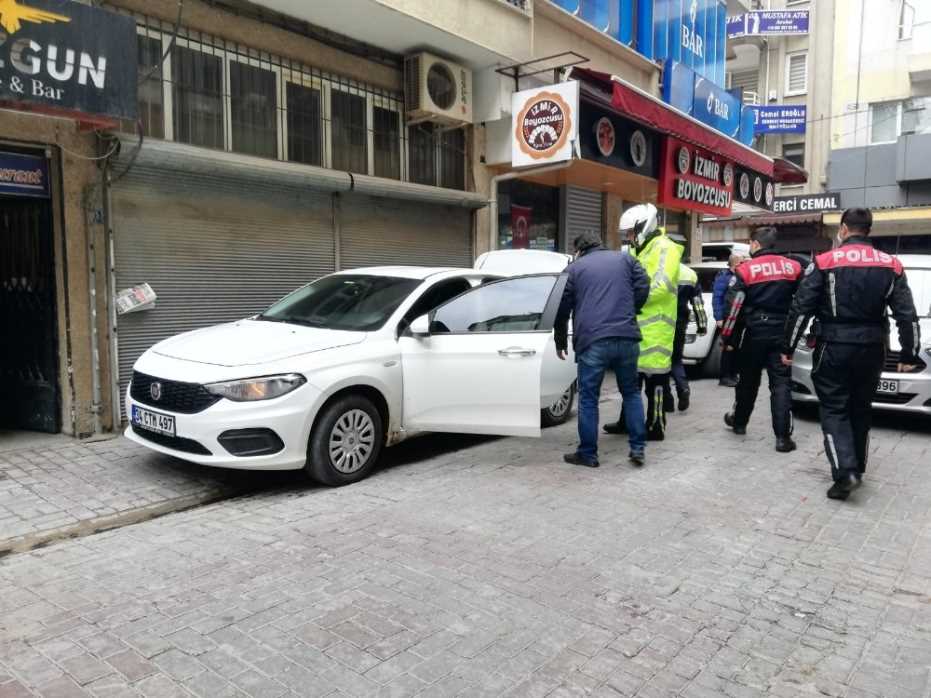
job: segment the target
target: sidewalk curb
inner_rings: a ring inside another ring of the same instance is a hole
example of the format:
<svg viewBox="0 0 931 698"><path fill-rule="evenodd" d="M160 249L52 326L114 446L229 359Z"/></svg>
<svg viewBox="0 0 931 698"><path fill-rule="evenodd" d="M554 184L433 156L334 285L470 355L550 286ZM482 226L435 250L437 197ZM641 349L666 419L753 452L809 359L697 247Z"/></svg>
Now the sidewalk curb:
<svg viewBox="0 0 931 698"><path fill-rule="evenodd" d="M198 494L179 497L143 507L85 520L59 528L29 534L6 540L0 540L0 559L14 553L20 553L46 546L54 542L83 537L118 528L143 522L169 514L176 513L236 497L245 492L238 489L216 489Z"/></svg>

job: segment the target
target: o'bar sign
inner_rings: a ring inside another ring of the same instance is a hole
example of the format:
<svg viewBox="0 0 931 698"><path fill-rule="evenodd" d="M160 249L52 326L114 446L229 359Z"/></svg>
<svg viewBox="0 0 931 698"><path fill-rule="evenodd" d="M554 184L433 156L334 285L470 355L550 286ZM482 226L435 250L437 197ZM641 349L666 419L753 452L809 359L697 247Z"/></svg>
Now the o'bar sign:
<svg viewBox="0 0 931 698"><path fill-rule="evenodd" d="M512 97L512 166L517 167L558 162L571 159L574 145L578 139L579 105L579 85L576 80L535 89L514 93Z"/></svg>
<svg viewBox="0 0 931 698"><path fill-rule="evenodd" d="M137 110L137 92L136 31L133 18L68 0L0 0L0 100L34 110L135 119Z"/></svg>

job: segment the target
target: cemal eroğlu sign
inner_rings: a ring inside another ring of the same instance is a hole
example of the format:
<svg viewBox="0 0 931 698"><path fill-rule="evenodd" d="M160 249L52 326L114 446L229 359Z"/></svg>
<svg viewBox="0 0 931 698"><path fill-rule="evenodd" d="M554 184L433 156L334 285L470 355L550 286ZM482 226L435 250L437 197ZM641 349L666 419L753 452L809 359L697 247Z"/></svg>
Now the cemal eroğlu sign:
<svg viewBox="0 0 931 698"><path fill-rule="evenodd" d="M663 146L658 200L661 204L676 208L688 209L716 215L730 215L733 201L733 191L735 172L734 164L713 153L668 136Z"/></svg>
<svg viewBox="0 0 931 698"><path fill-rule="evenodd" d="M134 119L137 111L137 86L136 31L134 18L71 1L51 0L0 0L0 101L64 112Z"/></svg>

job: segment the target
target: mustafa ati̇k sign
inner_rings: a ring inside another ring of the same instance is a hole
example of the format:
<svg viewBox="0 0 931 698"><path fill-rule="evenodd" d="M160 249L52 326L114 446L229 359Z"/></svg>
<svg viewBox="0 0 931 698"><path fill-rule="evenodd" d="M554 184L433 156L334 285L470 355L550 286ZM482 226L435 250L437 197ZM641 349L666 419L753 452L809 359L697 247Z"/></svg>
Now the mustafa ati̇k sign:
<svg viewBox="0 0 931 698"><path fill-rule="evenodd" d="M670 137L663 142L658 202L673 208L692 210L720 216L730 215L733 199L735 172L733 163L705 150Z"/></svg>
<svg viewBox="0 0 931 698"><path fill-rule="evenodd" d="M576 81L562 83L519 92L512 94L512 167L521 167L554 163L571 159L574 145L578 139L579 85Z"/></svg>

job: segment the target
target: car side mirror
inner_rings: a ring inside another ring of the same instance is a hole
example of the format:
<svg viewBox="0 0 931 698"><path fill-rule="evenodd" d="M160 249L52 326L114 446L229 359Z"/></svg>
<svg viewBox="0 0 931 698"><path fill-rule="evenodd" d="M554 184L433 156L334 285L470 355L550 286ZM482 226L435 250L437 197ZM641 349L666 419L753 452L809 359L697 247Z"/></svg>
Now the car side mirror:
<svg viewBox="0 0 931 698"><path fill-rule="evenodd" d="M426 337L430 335L430 324L429 315L422 315L411 322L409 329L413 337Z"/></svg>

